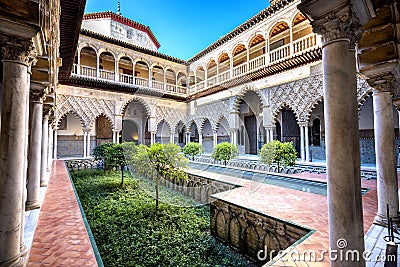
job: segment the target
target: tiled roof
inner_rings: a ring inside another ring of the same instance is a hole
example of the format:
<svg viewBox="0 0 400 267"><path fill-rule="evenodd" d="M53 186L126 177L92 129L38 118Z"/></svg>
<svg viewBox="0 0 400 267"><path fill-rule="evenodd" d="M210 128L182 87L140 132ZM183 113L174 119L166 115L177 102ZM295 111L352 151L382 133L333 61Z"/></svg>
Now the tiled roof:
<svg viewBox="0 0 400 267"><path fill-rule="evenodd" d="M150 38L155 45L156 45L157 49L160 47L160 44L149 27L127 18L117 14L111 11L107 11L105 12L100 12L85 14L83 18L83 20L88 20L105 18L109 18L125 25L139 30L147 33Z"/></svg>

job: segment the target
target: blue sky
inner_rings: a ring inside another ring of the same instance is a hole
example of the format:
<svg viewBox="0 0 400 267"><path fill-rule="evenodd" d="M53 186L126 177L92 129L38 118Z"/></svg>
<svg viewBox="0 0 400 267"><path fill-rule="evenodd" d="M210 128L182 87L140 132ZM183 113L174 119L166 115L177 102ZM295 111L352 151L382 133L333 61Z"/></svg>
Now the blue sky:
<svg viewBox="0 0 400 267"><path fill-rule="evenodd" d="M159 52L167 54L178 58L187 60L230 31L265 8L269 6L269 1L265 0L243 0L239 1L235 0L169 0L144 0L140 1L132 0L121 0L121 9L122 15L150 27L156 37L161 45ZM117 12L117 0L87 0L85 13L113 10Z"/></svg>

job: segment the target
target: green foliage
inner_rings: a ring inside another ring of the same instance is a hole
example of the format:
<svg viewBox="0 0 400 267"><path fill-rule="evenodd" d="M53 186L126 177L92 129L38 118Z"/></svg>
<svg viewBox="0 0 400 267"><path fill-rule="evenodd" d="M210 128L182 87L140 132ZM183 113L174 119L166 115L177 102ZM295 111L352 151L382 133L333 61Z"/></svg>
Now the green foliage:
<svg viewBox="0 0 400 267"><path fill-rule="evenodd" d="M116 169L120 168L121 170L121 186L123 185L124 179L124 168L126 164L123 148L123 144L112 144L112 145L106 148L105 151L105 165L109 168L116 168Z"/></svg>
<svg viewBox="0 0 400 267"><path fill-rule="evenodd" d="M153 199L144 193L139 187L137 181L131 178L127 180L123 188L115 186L119 183L118 173L110 172L106 175L101 171L86 170L74 172L72 177L101 256L105 266L133 266L137 267L158 266L174 266L179 267L194 266L205 267L218 266L222 267L233 266L254 266L243 257L216 240L209 233L210 216L208 206L182 208L161 203L159 213L155 215L153 205ZM185 197L167 189L161 189L163 194L170 197L172 202L179 198L181 202L190 201Z"/></svg>
<svg viewBox="0 0 400 267"><path fill-rule="evenodd" d="M133 162L134 157L137 153L138 149L138 147L135 143L131 142L123 142L122 144L123 154L125 155L125 159L127 164Z"/></svg>
<svg viewBox="0 0 400 267"><path fill-rule="evenodd" d="M275 140L263 145L259 152L261 162L267 164L272 164L273 162L278 164L278 167L281 163L284 165L293 166L297 157L297 153L294 147L292 142L283 142L283 143L278 140Z"/></svg>
<svg viewBox="0 0 400 267"><path fill-rule="evenodd" d="M152 177L155 182L156 198L156 210L158 210L159 204L159 184L160 178L169 179L173 179L177 181L186 180L187 176L186 172L183 170L187 165L188 160L181 153L180 147L172 143L165 144L156 143L149 147L142 145L139 146L136 154L133 158L132 164L138 173L146 172L146 173L150 171Z"/></svg>
<svg viewBox="0 0 400 267"><path fill-rule="evenodd" d="M225 166L227 162L227 161L232 159L238 156L238 148L235 146L227 142L225 142L218 144L214 149L212 155L211 154L212 158L218 161L224 161Z"/></svg>
<svg viewBox="0 0 400 267"><path fill-rule="evenodd" d="M106 142L107 143L103 143L97 146L93 149L93 153L92 154L96 160L99 160L103 161L104 165L104 170L108 169L107 168L106 163L106 151L108 148L113 146L115 144Z"/></svg>
<svg viewBox="0 0 400 267"><path fill-rule="evenodd" d="M131 142L127 142L122 144L107 143L103 143L95 147L93 151L93 155L96 160L102 160L104 164L104 170L107 170L115 168L117 169L121 169L121 173L122 177L121 186L123 183L124 174L123 169L128 161L131 161L137 150L137 146Z"/></svg>
<svg viewBox="0 0 400 267"><path fill-rule="evenodd" d="M192 160L194 160L194 156L202 154L204 151L204 149L202 145L196 142L190 142L184 146L183 149L183 153L186 155L184 156L188 155L192 157Z"/></svg>

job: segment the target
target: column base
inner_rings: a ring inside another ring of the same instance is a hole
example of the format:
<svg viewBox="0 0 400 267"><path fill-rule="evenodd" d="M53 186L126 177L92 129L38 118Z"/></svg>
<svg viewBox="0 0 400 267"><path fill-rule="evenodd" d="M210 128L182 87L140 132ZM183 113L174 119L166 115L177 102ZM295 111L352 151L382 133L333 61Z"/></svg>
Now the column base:
<svg viewBox="0 0 400 267"><path fill-rule="evenodd" d="M18 255L18 256L12 259L5 262L0 263L0 267L22 267L26 265L26 257L21 256L23 255Z"/></svg>
<svg viewBox="0 0 400 267"><path fill-rule="evenodd" d="M379 214L377 214L374 219L374 222L372 223L382 226L387 227L388 225L388 223L387 216ZM391 217L393 224L394 228L399 229L400 229L400 218L398 215L394 217Z"/></svg>
<svg viewBox="0 0 400 267"><path fill-rule="evenodd" d="M41 204L40 206L40 202L27 202L25 207L25 211L27 211L36 209L40 208Z"/></svg>
<svg viewBox="0 0 400 267"><path fill-rule="evenodd" d="M24 245L22 245L20 249L20 253L21 257L26 257L28 254L29 250L28 246Z"/></svg>

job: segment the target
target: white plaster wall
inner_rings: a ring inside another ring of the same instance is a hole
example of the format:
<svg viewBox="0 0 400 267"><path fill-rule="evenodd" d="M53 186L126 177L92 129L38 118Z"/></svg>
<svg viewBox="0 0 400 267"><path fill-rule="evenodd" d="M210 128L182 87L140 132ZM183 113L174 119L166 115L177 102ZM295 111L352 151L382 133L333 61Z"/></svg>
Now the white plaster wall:
<svg viewBox="0 0 400 267"><path fill-rule="evenodd" d="M105 35L111 37L111 19L107 18L102 19L84 20L82 21L82 25L81 27L88 30Z"/></svg>

